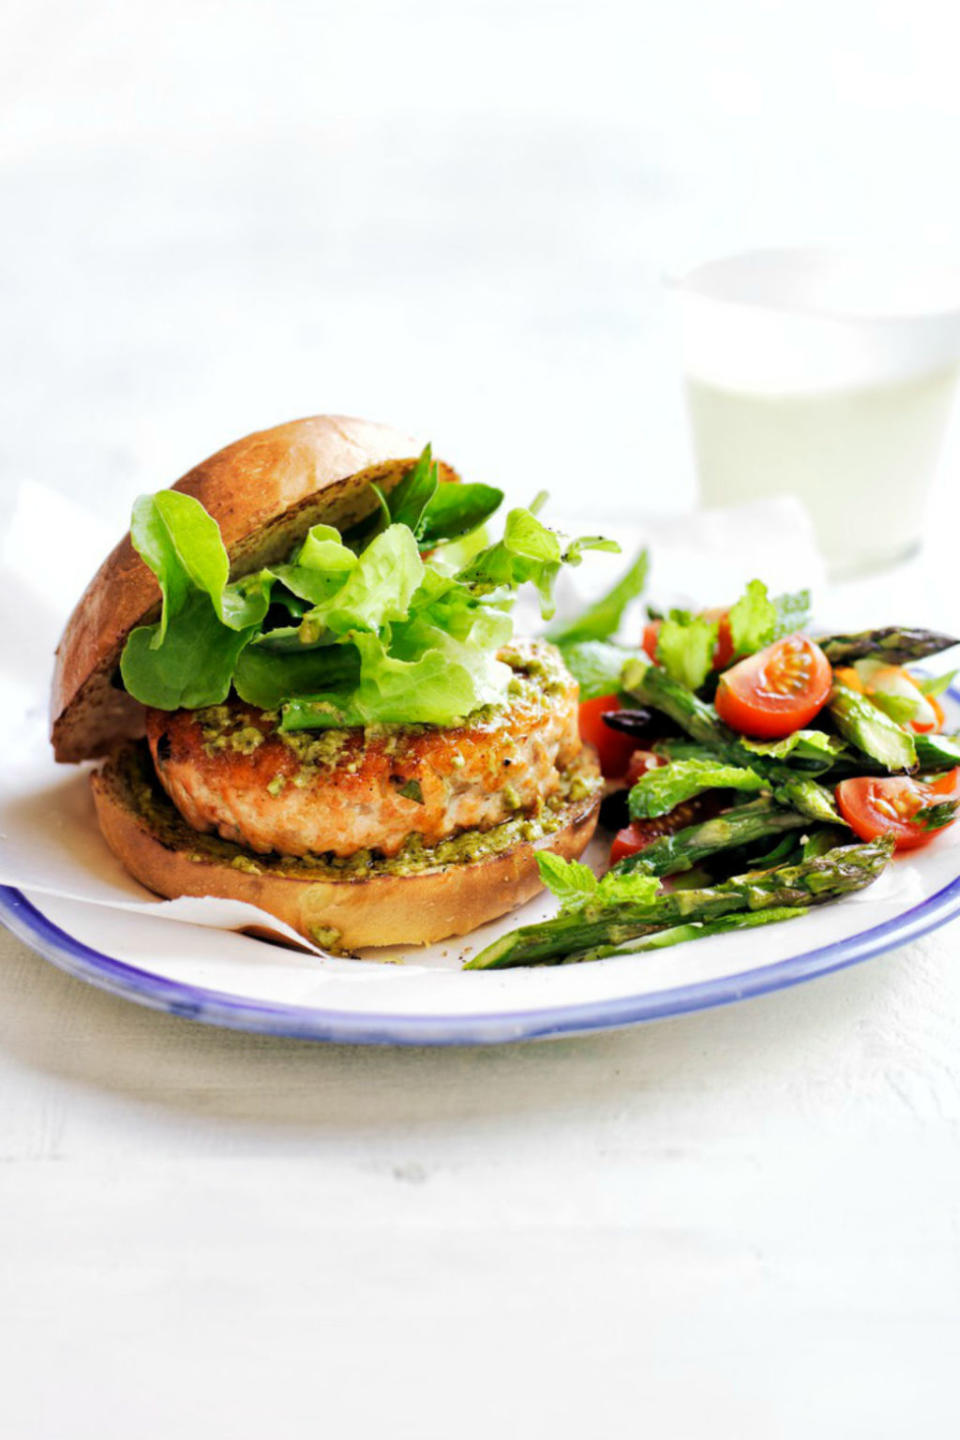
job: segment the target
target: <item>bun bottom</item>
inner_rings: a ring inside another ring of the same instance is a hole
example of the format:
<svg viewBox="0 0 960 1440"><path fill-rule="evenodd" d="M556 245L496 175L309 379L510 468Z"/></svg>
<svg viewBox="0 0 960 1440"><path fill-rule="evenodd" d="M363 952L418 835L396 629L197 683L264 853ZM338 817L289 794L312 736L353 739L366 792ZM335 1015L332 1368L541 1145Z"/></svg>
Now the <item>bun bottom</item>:
<svg viewBox="0 0 960 1440"><path fill-rule="evenodd" d="M340 951L400 944L426 944L465 934L525 903L543 888L536 861L537 850L548 849L568 859L580 857L595 831L599 807L594 752L584 750L569 778L589 782L571 787L575 794L589 787L586 797L556 801L539 836L527 838L522 821L501 828L503 845L473 858L441 861L424 850L410 870L398 874L389 862L374 862L363 872L343 873L327 863L257 855L220 838L199 834L186 824L155 780L149 754L143 744L122 747L90 778L98 821L107 844L128 871L147 888L166 898L211 896L248 902L270 913L313 942Z"/></svg>

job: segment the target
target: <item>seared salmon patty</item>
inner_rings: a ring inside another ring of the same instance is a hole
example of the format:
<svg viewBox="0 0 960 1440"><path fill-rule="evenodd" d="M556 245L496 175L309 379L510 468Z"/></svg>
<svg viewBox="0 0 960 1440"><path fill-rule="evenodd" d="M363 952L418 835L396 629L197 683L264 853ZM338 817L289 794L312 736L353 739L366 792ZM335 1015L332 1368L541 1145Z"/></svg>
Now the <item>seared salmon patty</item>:
<svg viewBox="0 0 960 1440"><path fill-rule="evenodd" d="M276 714L235 702L199 711L147 711L147 735L158 777L184 819L199 832L211 831L260 853L351 855L367 849L392 857L412 834L430 846L467 830L487 830L519 814L534 814L561 786L561 776L580 751L577 686L551 645L519 641L500 654L515 672L506 705L481 710L459 727L399 726L281 732Z"/></svg>

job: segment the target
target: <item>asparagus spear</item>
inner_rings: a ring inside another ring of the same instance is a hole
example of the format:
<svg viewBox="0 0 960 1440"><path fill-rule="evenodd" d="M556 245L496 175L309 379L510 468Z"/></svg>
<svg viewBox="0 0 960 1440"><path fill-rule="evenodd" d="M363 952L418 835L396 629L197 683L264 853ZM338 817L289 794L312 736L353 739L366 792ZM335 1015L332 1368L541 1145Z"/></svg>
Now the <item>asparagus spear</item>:
<svg viewBox="0 0 960 1440"><path fill-rule="evenodd" d="M699 744L708 747L716 760L750 769L772 783L787 783L796 778L800 767L808 775L822 773L831 767L835 757L826 746L819 761L814 750L805 753L797 766L762 752L765 747L745 740L721 722L713 708L659 667L635 659L625 665L621 680L622 688L645 704L665 713Z"/></svg>
<svg viewBox="0 0 960 1440"><path fill-rule="evenodd" d="M560 913L552 920L520 928L498 939L472 959L465 968L476 970L561 962L565 957L606 945L618 946L652 931L681 922L712 921L726 914L819 904L865 887L880 875L892 852L892 841L885 839L838 847L815 859L767 871L748 872L718 885L698 890L679 890L657 895L652 901L637 903L621 900Z"/></svg>
<svg viewBox="0 0 960 1440"><path fill-rule="evenodd" d="M835 634L818 638L817 643L833 665L849 665L856 660L872 656L880 657L892 664L902 664L938 653L960 643L956 638L927 630L901 627L886 627L852 634Z"/></svg>
<svg viewBox="0 0 960 1440"><path fill-rule="evenodd" d="M562 963L577 963L667 948L677 944L735 930L750 928L800 917L808 912L800 907L776 907L771 909L729 914L712 921L691 922L667 928L621 945L599 946L567 956Z"/></svg>
<svg viewBox="0 0 960 1440"><path fill-rule="evenodd" d="M960 736L936 734L919 734L912 737L917 759L917 771L925 773L949 769L960 765ZM839 757L829 776L831 784L853 776L866 775L887 775L890 769L862 753L853 753Z"/></svg>
<svg viewBox="0 0 960 1440"><path fill-rule="evenodd" d="M684 685L674 679L661 667L632 658L624 667L621 678L622 688L645 704L665 713L693 739L714 749L722 751L736 742L736 735L720 721L712 707L706 704Z"/></svg>
<svg viewBox="0 0 960 1440"><path fill-rule="evenodd" d="M794 810L784 808L769 798L761 798L660 838L642 850L619 861L613 868L616 872L625 874L637 870L653 875L664 876L692 868L708 857L720 851L742 846L793 829L808 826L808 817Z"/></svg>
<svg viewBox="0 0 960 1440"><path fill-rule="evenodd" d="M917 750L912 736L866 697L839 683L834 688L829 705L829 711L838 730L850 742L890 771L913 770L917 765Z"/></svg>
<svg viewBox="0 0 960 1440"><path fill-rule="evenodd" d="M774 797L779 804L790 807L811 819L823 823L840 824L844 823L836 807L831 790L811 779L801 778L779 787L774 791Z"/></svg>
<svg viewBox="0 0 960 1440"><path fill-rule="evenodd" d="M924 734L915 736L914 741L919 767L924 771L946 768L951 768L960 764L960 744L957 737L940 734Z"/></svg>

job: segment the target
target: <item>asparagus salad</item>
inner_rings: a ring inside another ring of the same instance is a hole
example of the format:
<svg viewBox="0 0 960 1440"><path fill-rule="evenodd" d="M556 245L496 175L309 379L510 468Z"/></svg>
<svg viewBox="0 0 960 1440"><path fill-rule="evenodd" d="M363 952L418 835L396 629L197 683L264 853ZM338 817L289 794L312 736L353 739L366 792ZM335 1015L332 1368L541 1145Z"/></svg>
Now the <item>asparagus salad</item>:
<svg viewBox="0 0 960 1440"><path fill-rule="evenodd" d="M810 635L808 592L772 597L757 579L731 607L703 612L650 612L640 645L615 642L627 605L644 591L648 557L642 553L610 593L573 622L549 633L580 687L580 734L597 750L608 789L600 817L612 835L609 868L599 878L590 867L547 852L538 856L542 879L560 902L556 918L513 930L471 959L467 969L570 963L652 950L719 933L798 918L809 908L870 885L897 852L927 845L955 821L960 798L960 737L946 734L940 700L953 675L927 679L907 667L960 642L926 630L886 627L853 634Z"/></svg>

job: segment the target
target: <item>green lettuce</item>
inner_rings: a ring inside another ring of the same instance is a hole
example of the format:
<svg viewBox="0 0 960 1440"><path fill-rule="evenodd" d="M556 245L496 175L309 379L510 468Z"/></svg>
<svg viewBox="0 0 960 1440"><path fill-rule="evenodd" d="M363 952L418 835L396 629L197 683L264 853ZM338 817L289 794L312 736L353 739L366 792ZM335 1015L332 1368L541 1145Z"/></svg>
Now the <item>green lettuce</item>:
<svg viewBox="0 0 960 1440"><path fill-rule="evenodd" d="M801 629L809 620L810 592L806 590L770 598L766 587L759 579L749 581L744 594L729 610L729 620L734 657L755 653L780 638Z"/></svg>
<svg viewBox="0 0 960 1440"><path fill-rule="evenodd" d="M709 789L734 789L740 791L754 791L762 789L766 783L762 777L748 768L697 759L684 759L654 768L643 775L630 790L628 805L631 819L650 819L666 814L685 801Z"/></svg>
<svg viewBox="0 0 960 1440"><path fill-rule="evenodd" d="M237 660L267 614L273 581L268 572L229 584L229 561L216 523L195 498L173 490L137 499L131 521L131 542L158 580L162 597L161 617L155 624L136 628L129 636L121 660L121 676L128 691L144 703L161 709L197 708L222 702L228 694Z"/></svg>
<svg viewBox="0 0 960 1440"><path fill-rule="evenodd" d="M500 504L501 493L488 486L440 485L429 448L388 497L383 496L363 539L357 526L345 537L329 525L315 524L289 558L231 583L229 560L216 524L195 498L170 490L136 502L131 529L133 544L158 580L162 598L160 619L131 633L121 659L121 675L129 692L144 703L161 709L196 708L223 702L233 689L241 700L264 709L279 709L285 729L391 723L451 725L481 707L505 702L513 672L496 657L514 631L508 607L519 584L533 583L547 606L560 565L578 563L585 548L617 548L599 538L569 539L546 529L530 510L515 509L508 516L503 539L474 551L457 572L439 551L436 564L423 551L450 541L451 557Z"/></svg>
<svg viewBox="0 0 960 1440"><path fill-rule="evenodd" d="M503 539L477 554L458 575L458 579L476 594L487 595L502 589L514 589L524 583L532 583L540 594L542 618L551 619L554 610L553 587L562 565L579 565L584 551L592 549L619 552L619 544L599 536L571 539L547 528L535 517L535 503L531 509L515 509L508 513Z"/></svg>
<svg viewBox="0 0 960 1440"><path fill-rule="evenodd" d="M719 628L716 621L680 610L672 610L663 621L658 634L656 658L671 677L691 690L698 690L712 669Z"/></svg>

